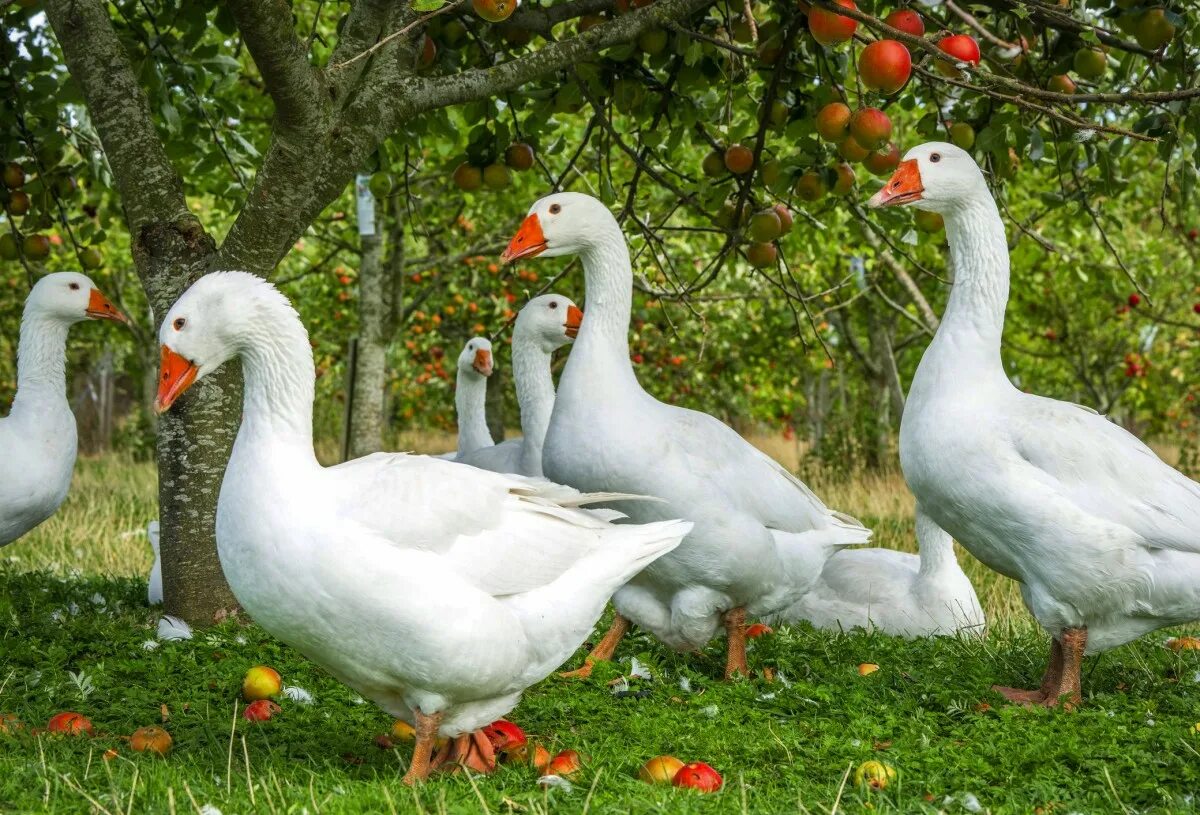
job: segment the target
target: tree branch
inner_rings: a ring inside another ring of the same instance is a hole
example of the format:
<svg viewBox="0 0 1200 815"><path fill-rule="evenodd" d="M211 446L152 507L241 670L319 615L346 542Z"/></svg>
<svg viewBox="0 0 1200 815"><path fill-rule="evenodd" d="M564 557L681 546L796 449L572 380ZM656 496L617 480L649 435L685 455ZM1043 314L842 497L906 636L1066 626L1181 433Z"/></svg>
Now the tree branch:
<svg viewBox="0 0 1200 815"><path fill-rule="evenodd" d="M321 74L311 65L307 46L296 33L290 4L282 0L229 0L228 6L251 55L275 104L277 123L295 130L311 127L325 115L327 96Z"/></svg>
<svg viewBox="0 0 1200 815"><path fill-rule="evenodd" d="M527 5L519 9L504 24L509 27L533 31L545 35L557 24L591 14L595 14L614 9L614 0L572 0L547 7Z"/></svg>

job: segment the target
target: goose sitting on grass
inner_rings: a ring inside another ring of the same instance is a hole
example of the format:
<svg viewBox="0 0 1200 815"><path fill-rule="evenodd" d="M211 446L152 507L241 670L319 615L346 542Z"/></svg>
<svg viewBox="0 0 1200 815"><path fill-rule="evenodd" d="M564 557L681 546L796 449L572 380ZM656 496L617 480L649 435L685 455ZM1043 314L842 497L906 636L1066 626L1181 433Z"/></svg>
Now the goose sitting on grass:
<svg viewBox="0 0 1200 815"><path fill-rule="evenodd" d="M236 357L241 359L244 382L243 417L217 502L216 537L222 568L240 605L266 630L302 653L389 714L414 724L417 738L405 781L423 780L433 767L459 763L484 772L496 767L491 743L479 729L510 712L525 689L547 676L585 640L616 588L677 545L692 525L675 520L643 525L613 525L576 508L581 504L629 496L587 495L545 481L489 472L432 457L379 453L327 468L319 464L313 451L312 420L315 375L308 335L288 300L268 282L244 272L217 272L199 279L171 308L161 326L162 360L157 409L166 410L194 384ZM439 735L450 739L435 757L431 752Z"/></svg>

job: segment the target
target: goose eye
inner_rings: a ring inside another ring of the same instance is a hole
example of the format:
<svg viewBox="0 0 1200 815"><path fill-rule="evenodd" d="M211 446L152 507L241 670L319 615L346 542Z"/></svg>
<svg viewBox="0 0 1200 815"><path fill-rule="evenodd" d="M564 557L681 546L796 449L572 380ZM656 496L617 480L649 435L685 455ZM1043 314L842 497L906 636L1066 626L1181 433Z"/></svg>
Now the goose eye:
<svg viewBox="0 0 1200 815"><path fill-rule="evenodd" d="M558 307L558 303L556 301L552 301L548 304L550 309L555 309Z"/></svg>
<svg viewBox="0 0 1200 815"><path fill-rule="evenodd" d="M550 206L549 209L550 214L558 214L561 210L561 205L556 203Z"/></svg>
<svg viewBox="0 0 1200 815"><path fill-rule="evenodd" d="M80 290L80 285L76 282L72 282L68 284L70 290Z"/></svg>
<svg viewBox="0 0 1200 815"><path fill-rule="evenodd" d="M174 330L180 331L185 327L186 321L184 317L179 317L174 320L173 323Z"/></svg>
<svg viewBox="0 0 1200 815"><path fill-rule="evenodd" d="M941 157L939 153L932 153L930 156L930 160L932 163L936 163L940 161Z"/></svg>

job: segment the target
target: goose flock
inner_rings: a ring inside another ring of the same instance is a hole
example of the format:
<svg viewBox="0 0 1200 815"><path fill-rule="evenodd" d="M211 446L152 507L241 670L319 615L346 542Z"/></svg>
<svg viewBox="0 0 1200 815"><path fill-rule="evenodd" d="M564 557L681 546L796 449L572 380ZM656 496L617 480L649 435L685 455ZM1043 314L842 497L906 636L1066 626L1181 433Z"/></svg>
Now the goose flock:
<svg viewBox="0 0 1200 815"><path fill-rule="evenodd" d="M497 442L488 431L484 397L495 362L489 338L471 338L457 360L458 449L441 457L379 453L325 468L313 450L314 363L306 329L288 300L270 283L242 271L213 272L196 281L162 320L158 410L166 411L195 384L236 358L245 377L242 421L220 492L215 533L222 567L238 602L261 626L390 714L413 724L417 736L406 782L455 765L486 773L497 765L494 748L482 729L515 708L524 690L555 672L587 639L611 599L615 622L571 677L587 676L597 660L611 659L634 625L673 649L692 652L724 634L727 678L746 673L746 621L800 622L835 631L859 627L907 637L982 635L985 621L976 593L954 557L954 539L987 566L1019 582L1027 607L1051 638L1049 665L1039 689L995 689L1017 704L1078 705L1081 659L1162 627L1200 619L1200 486L1164 463L1133 435L1087 408L1021 392L1006 377L1000 354L1010 266L1003 224L980 169L969 154L947 143L929 143L910 150L870 206L912 206L943 215L956 276L944 318L916 373L901 423L899 459L916 503L917 555L866 547L872 532L843 509L830 508L805 484L711 415L659 402L643 389L631 364L628 338L633 286L629 248L618 222L600 201L580 193L558 192L535 202L503 254L503 261L576 254L583 263L586 313L561 294L544 294L524 305L512 330L512 362L523 436ZM49 518L67 494L75 456L75 426L65 397L64 346L68 326L88 318L124 319L84 275L48 274L31 290L22 322L17 397L0 433L0 546ZM558 348L574 343L555 391L551 362Z"/></svg>

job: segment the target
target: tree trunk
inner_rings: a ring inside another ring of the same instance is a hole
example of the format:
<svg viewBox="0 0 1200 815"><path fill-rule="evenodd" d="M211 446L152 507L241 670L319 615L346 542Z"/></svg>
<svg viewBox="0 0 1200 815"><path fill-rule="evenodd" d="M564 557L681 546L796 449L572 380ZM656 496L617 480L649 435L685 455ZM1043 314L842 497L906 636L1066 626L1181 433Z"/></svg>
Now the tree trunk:
<svg viewBox="0 0 1200 815"><path fill-rule="evenodd" d="M383 262L383 239L378 228L375 234L361 236L362 257L359 272L359 329L353 389L355 396L351 409L349 454L352 459L384 449L383 437L385 420L383 409L386 380L386 353L389 341L387 327L390 298L386 293L388 272Z"/></svg>

